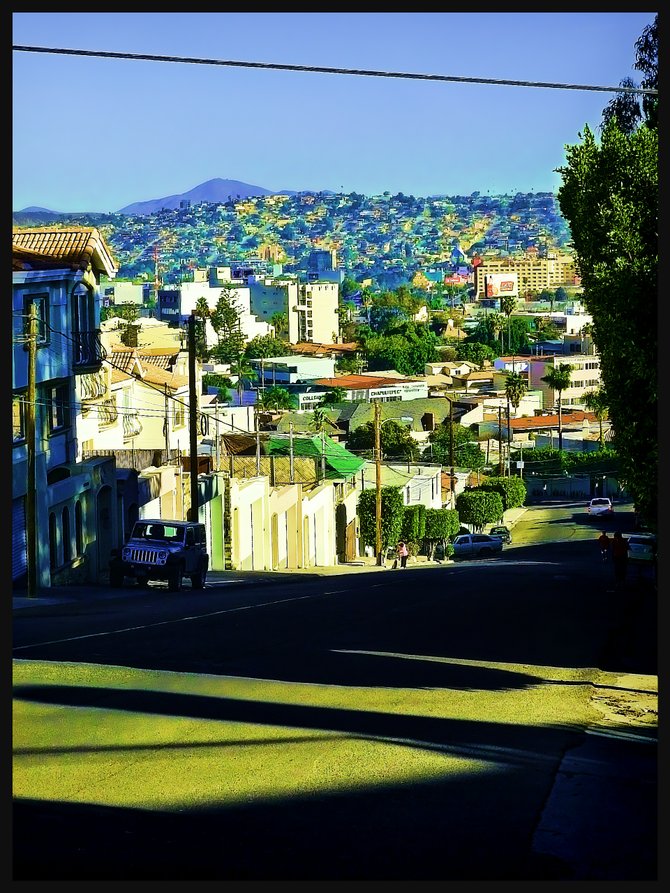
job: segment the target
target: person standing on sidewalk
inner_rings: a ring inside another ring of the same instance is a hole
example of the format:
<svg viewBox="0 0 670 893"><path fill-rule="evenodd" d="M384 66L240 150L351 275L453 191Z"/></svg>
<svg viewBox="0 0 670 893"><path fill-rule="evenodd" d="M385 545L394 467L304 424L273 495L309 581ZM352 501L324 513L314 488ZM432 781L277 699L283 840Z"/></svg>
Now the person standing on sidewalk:
<svg viewBox="0 0 670 893"><path fill-rule="evenodd" d="M408 556L408 550L404 541L400 541L397 546L397 552L399 564L399 568L406 568Z"/></svg>
<svg viewBox="0 0 670 893"><path fill-rule="evenodd" d="M608 558L611 542L611 541L606 532L604 530L598 538L598 542L600 547L601 555L601 561L606 562Z"/></svg>

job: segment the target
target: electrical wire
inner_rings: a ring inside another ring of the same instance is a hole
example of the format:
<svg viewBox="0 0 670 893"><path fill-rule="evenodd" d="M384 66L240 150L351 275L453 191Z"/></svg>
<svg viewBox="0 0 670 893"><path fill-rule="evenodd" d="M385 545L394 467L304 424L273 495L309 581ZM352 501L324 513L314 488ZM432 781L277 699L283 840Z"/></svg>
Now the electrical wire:
<svg viewBox="0 0 670 893"><path fill-rule="evenodd" d="M129 60L236 67L258 69L390 78L395 78L443 82L559 89L620 93L657 96L659 90L621 85L616 87L578 84L455 76L406 72L346 68L246 61L150 54L20 45L12 45L14 51L88 57L122 59Z"/></svg>

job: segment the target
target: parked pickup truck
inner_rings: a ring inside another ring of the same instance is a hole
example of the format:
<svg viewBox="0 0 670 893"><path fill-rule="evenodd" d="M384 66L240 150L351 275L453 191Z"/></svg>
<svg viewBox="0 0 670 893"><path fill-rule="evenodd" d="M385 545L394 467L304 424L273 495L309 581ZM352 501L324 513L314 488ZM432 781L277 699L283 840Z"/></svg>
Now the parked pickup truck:
<svg viewBox="0 0 670 893"><path fill-rule="evenodd" d="M135 522L129 541L119 550L113 550L110 561L110 586L117 588L123 587L126 578L134 579L140 586L146 586L150 580L166 580L171 591L181 590L183 577L189 577L192 589L203 589L209 564L204 524L176 520L154 519L143 519Z"/></svg>

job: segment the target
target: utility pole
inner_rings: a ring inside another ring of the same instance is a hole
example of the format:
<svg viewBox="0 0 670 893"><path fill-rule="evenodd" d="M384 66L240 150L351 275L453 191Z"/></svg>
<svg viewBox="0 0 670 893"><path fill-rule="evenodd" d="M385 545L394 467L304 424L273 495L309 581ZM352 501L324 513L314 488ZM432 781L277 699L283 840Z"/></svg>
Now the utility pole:
<svg viewBox="0 0 670 893"><path fill-rule="evenodd" d="M189 321L189 422L190 444L190 466L191 498L190 521L198 521L198 459L197 452L198 404L196 382L196 312L192 309Z"/></svg>
<svg viewBox="0 0 670 893"><path fill-rule="evenodd" d="M378 566L382 566L382 497L381 474L381 441L380 430L381 426L380 415L380 402L375 400L374 409L375 454L376 468L376 562Z"/></svg>
<svg viewBox="0 0 670 893"><path fill-rule="evenodd" d="M168 388L167 383L164 386L164 434L165 440L166 464L169 464L171 459L170 452L169 425L169 411Z"/></svg>
<svg viewBox="0 0 670 893"><path fill-rule="evenodd" d="M498 467L498 474L501 478L503 475L502 444L502 408L500 405L498 408L498 444L499 448Z"/></svg>
<svg viewBox="0 0 670 893"><path fill-rule="evenodd" d="M325 480L326 474L326 469L325 446L325 432L322 427L321 434L321 465L322 481Z"/></svg>
<svg viewBox="0 0 670 893"><path fill-rule="evenodd" d="M450 433L449 450L450 472L451 500L451 508L455 509L455 482L454 459L454 432L453 428L454 424L453 413L453 401L451 398L447 398L449 401L449 427Z"/></svg>
<svg viewBox="0 0 670 893"><path fill-rule="evenodd" d="M28 335L28 380L26 414L27 476L26 513L27 551L27 597L35 597L37 588L37 522L36 499L36 426L35 422L36 402L36 352L37 330L37 308L35 302L31 302Z"/></svg>
<svg viewBox="0 0 670 893"><path fill-rule="evenodd" d="M261 445L259 421L257 405L254 405L254 422L256 441L256 470L257 476L260 476L261 470Z"/></svg>
<svg viewBox="0 0 670 893"><path fill-rule="evenodd" d="M511 430L510 407L510 402L508 397L506 411L507 415L507 477L511 476Z"/></svg>
<svg viewBox="0 0 670 893"><path fill-rule="evenodd" d="M289 426L289 471L290 483L293 484L294 482L294 452L293 429L293 423L291 422Z"/></svg>

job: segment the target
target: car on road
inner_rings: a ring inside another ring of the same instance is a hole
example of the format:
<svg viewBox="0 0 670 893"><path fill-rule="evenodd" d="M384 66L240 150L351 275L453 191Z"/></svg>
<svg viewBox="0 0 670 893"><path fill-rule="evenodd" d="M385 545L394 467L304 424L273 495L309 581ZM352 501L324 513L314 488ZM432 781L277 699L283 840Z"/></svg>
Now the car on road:
<svg viewBox="0 0 670 893"><path fill-rule="evenodd" d="M615 511L611 500L607 497L594 497L587 506L587 511L591 516L598 517L604 515L611 515Z"/></svg>
<svg viewBox="0 0 670 893"><path fill-rule="evenodd" d="M657 539L655 535L651 533L632 533L625 535L628 545L628 560L637 563L653 564L656 558Z"/></svg>
<svg viewBox="0 0 670 893"><path fill-rule="evenodd" d="M133 579L141 586L147 586L148 582L158 580L166 581L171 591L181 591L183 576L190 579L192 589L204 589L209 560L206 543L205 525L199 523L175 520L153 519L142 519L135 523L128 541L123 547L112 551L109 568L110 585L114 588L121 588L127 578Z"/></svg>
<svg viewBox="0 0 670 893"><path fill-rule="evenodd" d="M453 542L454 558L488 557L503 551L503 542L501 538L485 534L470 533L456 536Z"/></svg>
<svg viewBox="0 0 670 893"><path fill-rule="evenodd" d="M497 525L492 527L489 531L489 535L499 537L502 539L503 543L508 545L512 543L512 537L509 528L504 525Z"/></svg>

